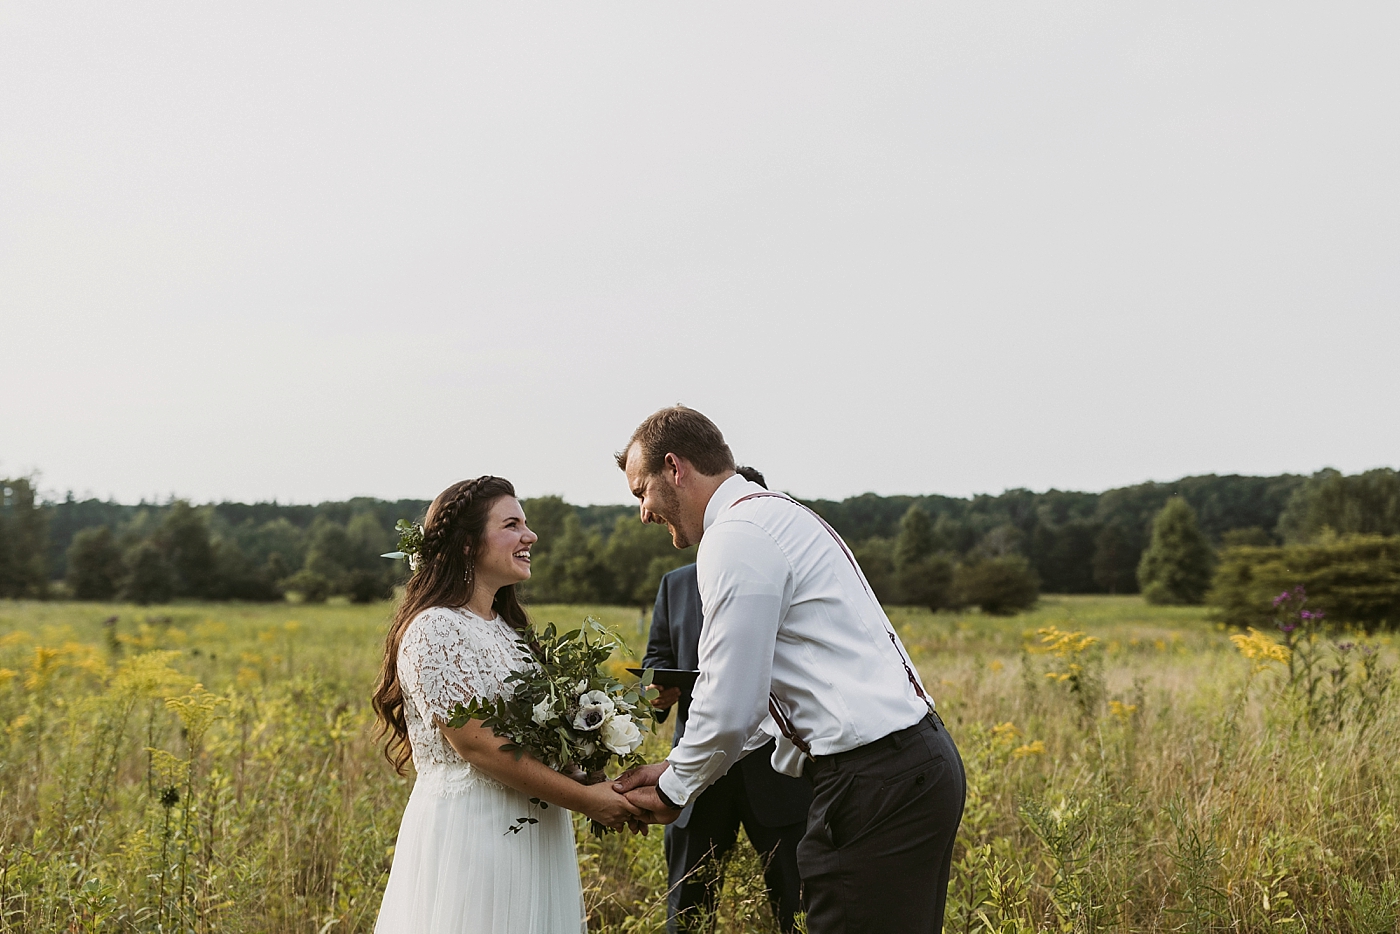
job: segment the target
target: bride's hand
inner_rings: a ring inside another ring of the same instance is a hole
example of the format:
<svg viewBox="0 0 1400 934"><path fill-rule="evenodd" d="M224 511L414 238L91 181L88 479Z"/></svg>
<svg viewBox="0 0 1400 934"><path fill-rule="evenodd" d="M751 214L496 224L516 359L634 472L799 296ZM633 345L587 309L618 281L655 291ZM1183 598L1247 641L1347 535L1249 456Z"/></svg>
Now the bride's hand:
<svg viewBox="0 0 1400 934"><path fill-rule="evenodd" d="M562 773L575 781L585 785L592 785L607 781L606 773L602 770L598 770L586 773L575 765L571 765L567 770Z"/></svg>
<svg viewBox="0 0 1400 934"><path fill-rule="evenodd" d="M586 785L583 791L584 803L580 810L587 817L613 829L619 829L625 824L645 820L645 812L630 802L627 797L615 791L609 783Z"/></svg>

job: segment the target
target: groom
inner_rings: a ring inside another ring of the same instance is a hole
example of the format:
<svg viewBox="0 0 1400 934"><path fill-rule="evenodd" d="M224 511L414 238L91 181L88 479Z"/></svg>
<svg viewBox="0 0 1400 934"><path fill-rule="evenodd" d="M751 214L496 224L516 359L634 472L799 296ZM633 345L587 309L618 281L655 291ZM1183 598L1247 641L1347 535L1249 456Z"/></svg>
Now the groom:
<svg viewBox="0 0 1400 934"><path fill-rule="evenodd" d="M677 406L655 412L639 426L617 460L640 504L641 521L666 524L678 549L699 543L698 580L704 615L696 682L685 736L665 761L628 772L614 786L665 824L674 820L690 800L727 772L744 755L781 733L772 764L787 774L811 773L815 793L798 853L809 933L895 932L937 934L941 929L955 837L965 799L965 779L958 754L889 622L844 541L812 511L737 475L732 454L716 425L695 410Z"/></svg>

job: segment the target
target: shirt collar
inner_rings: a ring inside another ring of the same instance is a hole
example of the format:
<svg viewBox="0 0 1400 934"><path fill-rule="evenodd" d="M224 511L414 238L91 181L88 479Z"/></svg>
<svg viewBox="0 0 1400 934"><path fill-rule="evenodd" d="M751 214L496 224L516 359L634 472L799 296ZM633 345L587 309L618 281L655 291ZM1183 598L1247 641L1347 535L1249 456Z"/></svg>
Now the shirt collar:
<svg viewBox="0 0 1400 934"><path fill-rule="evenodd" d="M706 507L703 524L703 528L706 532L723 511L745 495L756 492L763 492L764 488L747 480L741 475L736 474L723 482L714 492Z"/></svg>

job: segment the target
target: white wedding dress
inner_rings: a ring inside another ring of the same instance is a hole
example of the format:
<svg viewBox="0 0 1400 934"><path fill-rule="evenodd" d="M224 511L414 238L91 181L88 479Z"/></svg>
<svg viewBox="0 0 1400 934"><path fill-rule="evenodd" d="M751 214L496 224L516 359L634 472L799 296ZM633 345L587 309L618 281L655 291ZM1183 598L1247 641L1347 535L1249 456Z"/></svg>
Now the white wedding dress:
<svg viewBox="0 0 1400 934"><path fill-rule="evenodd" d="M570 812L560 807L531 807L528 797L490 778L463 760L444 738L434 718L445 722L455 704L477 697L495 697L507 689L503 678L529 663L527 651L514 630L501 619L484 620L464 610L435 607L418 614L404 632L397 659L416 780L402 819L389 878L375 929L376 934L554 934L587 930ZM505 832L523 815L540 819L517 834Z"/></svg>

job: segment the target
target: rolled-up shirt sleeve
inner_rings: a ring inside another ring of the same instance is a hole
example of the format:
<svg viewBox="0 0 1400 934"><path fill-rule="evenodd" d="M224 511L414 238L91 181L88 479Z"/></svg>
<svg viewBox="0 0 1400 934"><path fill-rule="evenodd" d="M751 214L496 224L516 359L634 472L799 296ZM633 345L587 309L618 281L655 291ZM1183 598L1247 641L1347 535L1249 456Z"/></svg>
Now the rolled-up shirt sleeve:
<svg viewBox="0 0 1400 934"><path fill-rule="evenodd" d="M714 524L703 538L698 559L698 579L705 619L698 647L700 674L693 693L685 736L668 757L670 765L658 781L663 792L675 803L682 806L724 774L746 752L767 716L773 659L779 625L792 599L793 575L791 564L768 532L748 521L734 520Z"/></svg>

